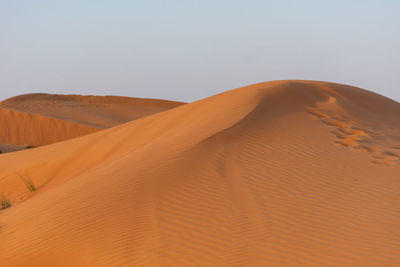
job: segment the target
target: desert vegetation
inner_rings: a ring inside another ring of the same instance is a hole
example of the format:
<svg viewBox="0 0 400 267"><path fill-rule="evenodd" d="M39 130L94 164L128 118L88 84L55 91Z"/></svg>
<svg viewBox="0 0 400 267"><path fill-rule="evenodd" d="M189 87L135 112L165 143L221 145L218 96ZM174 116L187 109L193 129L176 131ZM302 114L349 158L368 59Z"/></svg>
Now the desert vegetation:
<svg viewBox="0 0 400 267"><path fill-rule="evenodd" d="M10 207L11 207L11 203L10 202L2 192L1 194L1 199L0 201L1 209L6 209Z"/></svg>
<svg viewBox="0 0 400 267"><path fill-rule="evenodd" d="M36 188L34 184L31 179L27 176L20 173L17 174L21 177L21 178L30 192L36 191Z"/></svg>

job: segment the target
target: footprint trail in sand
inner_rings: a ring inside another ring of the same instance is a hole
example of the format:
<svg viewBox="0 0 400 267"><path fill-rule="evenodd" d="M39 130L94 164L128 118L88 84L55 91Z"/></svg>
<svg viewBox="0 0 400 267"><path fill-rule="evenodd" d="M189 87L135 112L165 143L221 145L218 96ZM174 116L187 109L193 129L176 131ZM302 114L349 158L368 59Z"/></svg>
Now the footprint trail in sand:
<svg viewBox="0 0 400 267"><path fill-rule="evenodd" d="M320 102L316 104L316 107L309 106L305 107L306 111L313 116L320 119L323 123L329 127L333 127L335 129L331 133L335 135L335 143L339 145L347 147L370 154L373 159L372 162L385 165L400 165L400 147L389 145L398 142L397 140L391 140L391 138L366 127L346 118L337 112L331 111L333 109L326 106L329 105L337 105L338 100L330 95L329 100L325 102Z"/></svg>

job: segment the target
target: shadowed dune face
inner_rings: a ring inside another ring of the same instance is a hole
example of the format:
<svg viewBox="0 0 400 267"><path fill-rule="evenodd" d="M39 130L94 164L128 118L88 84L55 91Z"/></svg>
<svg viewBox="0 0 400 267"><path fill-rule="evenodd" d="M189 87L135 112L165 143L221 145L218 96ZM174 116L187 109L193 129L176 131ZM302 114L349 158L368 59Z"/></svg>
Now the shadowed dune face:
<svg viewBox="0 0 400 267"><path fill-rule="evenodd" d="M29 148L30 147L24 146L20 146L8 144L1 144L0 142L0 154L12 152L19 151Z"/></svg>
<svg viewBox="0 0 400 267"><path fill-rule="evenodd" d="M14 145L23 146L30 145L35 147L50 144L88 134L145 116L163 111L180 105L184 103L163 100L134 98L110 96L90 96L68 95L29 94L15 97L0 102L0 124L8 126L0 128L0 142Z"/></svg>
<svg viewBox="0 0 400 267"><path fill-rule="evenodd" d="M234 90L143 118L89 135L44 147L0 156L0 187L14 205L0 213L0 261L10 266L38 266L54 264L58 266L282 266L391 266L400 262L398 251L400 247L400 193L400 105L396 102L358 88L330 83L302 81L280 81L259 84ZM17 173L29 176L39 190L29 194Z"/></svg>
<svg viewBox="0 0 400 267"><path fill-rule="evenodd" d="M0 124L7 126L0 129L0 142L20 146L25 146L29 145L34 146L40 146L57 142L73 138L101 130L98 128L82 124L51 118L41 115L0 108Z"/></svg>

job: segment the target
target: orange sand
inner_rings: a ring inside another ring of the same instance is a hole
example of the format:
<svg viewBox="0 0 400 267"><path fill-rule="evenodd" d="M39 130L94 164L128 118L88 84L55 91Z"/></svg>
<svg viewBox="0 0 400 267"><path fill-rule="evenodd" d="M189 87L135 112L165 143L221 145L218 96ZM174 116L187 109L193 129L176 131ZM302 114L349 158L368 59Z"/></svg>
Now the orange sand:
<svg viewBox="0 0 400 267"><path fill-rule="evenodd" d="M88 134L142 117L176 107L184 103L163 100L108 96L89 96L67 95L31 94L14 97L0 102L0 125L8 125L0 128L0 142L10 144L22 146L29 145L36 147L61 141Z"/></svg>
<svg viewBox="0 0 400 267"><path fill-rule="evenodd" d="M50 145L0 156L0 191L11 200L13 207L0 211L0 266L397 266L400 261L400 103L358 88L331 83L302 81L278 81L258 84L230 91L91 134ZM18 173L29 177L39 190L30 194Z"/></svg>

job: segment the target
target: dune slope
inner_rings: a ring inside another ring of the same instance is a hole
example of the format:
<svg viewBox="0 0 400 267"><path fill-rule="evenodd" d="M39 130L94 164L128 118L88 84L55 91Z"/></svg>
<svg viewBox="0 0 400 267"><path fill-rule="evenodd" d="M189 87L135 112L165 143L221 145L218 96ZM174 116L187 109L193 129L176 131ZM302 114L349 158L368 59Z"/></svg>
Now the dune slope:
<svg viewBox="0 0 400 267"><path fill-rule="evenodd" d="M279 81L253 85L224 93L82 137L35 149L0 156L0 189L11 201L13 206L0 212L0 261L6 266L181 266L388 266L400 263L400 207L400 103L361 89L332 83L301 81ZM39 190L30 194L18 174L29 177Z"/></svg>
<svg viewBox="0 0 400 267"><path fill-rule="evenodd" d="M0 142L8 144L23 146L25 145L38 146L54 143L91 133L145 116L179 106L184 103L163 100L108 96L53 95L45 94L29 94L15 97L0 102L0 124L4 126L0 128Z"/></svg>

